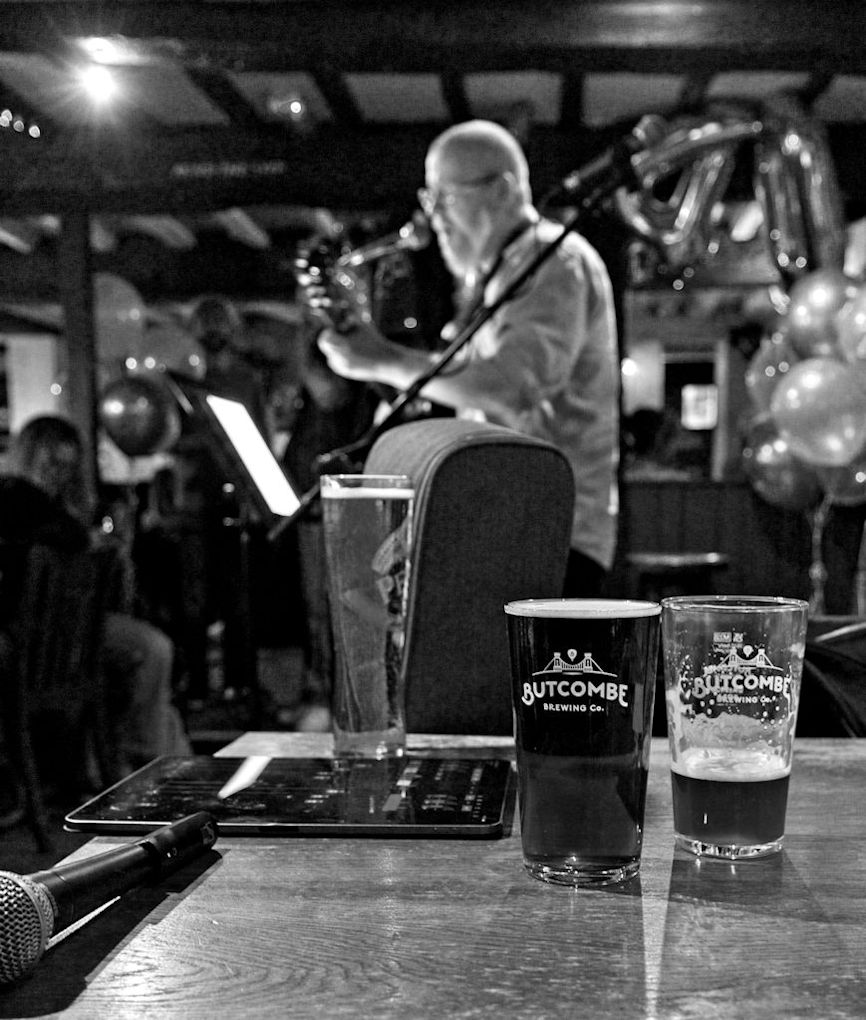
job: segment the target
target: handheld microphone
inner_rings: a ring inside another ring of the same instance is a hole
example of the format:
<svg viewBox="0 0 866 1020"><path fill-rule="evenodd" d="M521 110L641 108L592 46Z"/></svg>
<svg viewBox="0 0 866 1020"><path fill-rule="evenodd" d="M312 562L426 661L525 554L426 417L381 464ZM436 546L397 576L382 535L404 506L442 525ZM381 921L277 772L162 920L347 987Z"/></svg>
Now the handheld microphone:
<svg viewBox="0 0 866 1020"><path fill-rule="evenodd" d="M169 873L214 844L217 838L217 822L210 813L202 811L158 829L139 842L116 848L84 860L37 872L26 876L0 870L0 982L12 982L26 974L41 958L50 937L74 923L131 888Z"/></svg>
<svg viewBox="0 0 866 1020"><path fill-rule="evenodd" d="M611 191L622 185L636 183L636 169L633 157L658 145L664 138L667 132L667 125L663 118L656 115L647 115L642 118L629 134L580 169L570 173L560 182L559 192L574 196L601 186Z"/></svg>
<svg viewBox="0 0 866 1020"><path fill-rule="evenodd" d="M430 243L431 235L429 224L421 212L417 212L411 219L392 234L346 253L337 260L338 266L355 268L399 251L419 251Z"/></svg>

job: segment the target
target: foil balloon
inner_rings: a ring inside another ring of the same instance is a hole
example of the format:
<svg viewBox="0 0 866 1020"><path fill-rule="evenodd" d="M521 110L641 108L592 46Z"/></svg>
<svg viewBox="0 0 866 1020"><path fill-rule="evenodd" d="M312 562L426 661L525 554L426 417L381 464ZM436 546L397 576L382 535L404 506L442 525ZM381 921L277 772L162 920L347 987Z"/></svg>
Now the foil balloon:
<svg viewBox="0 0 866 1020"><path fill-rule="evenodd" d="M761 112L764 130L755 150L755 192L763 208L766 234L774 264L784 279L791 280L821 268L843 268L845 253L845 220L841 195L824 129L820 123L808 117L794 97L778 95L767 100Z"/></svg>
<svg viewBox="0 0 866 1020"><path fill-rule="evenodd" d="M866 442L866 374L841 361L822 358L810 358L795 364L774 390L771 400L771 415L780 433L795 455L814 466L837 467L847 465L860 453Z"/></svg>
<svg viewBox="0 0 866 1020"><path fill-rule="evenodd" d="M849 465L843 467L823 468L818 468L818 474L821 484L830 500L834 504L845 506L857 506L866 503L866 455L861 454Z"/></svg>
<svg viewBox="0 0 866 1020"><path fill-rule="evenodd" d="M854 299L857 289L856 283L838 269L827 268L818 270L799 279L792 286L789 293L790 302L787 318L788 334L794 349L801 358L830 358L843 356L839 336L839 317L844 308Z"/></svg>
<svg viewBox="0 0 866 1020"><path fill-rule="evenodd" d="M770 416L764 415L754 420L748 427L742 454L743 470L755 491L765 501L780 508L793 511L807 510L816 505L820 499L822 490L816 470L799 459L793 452L787 441L780 434Z"/></svg>
<svg viewBox="0 0 866 1020"><path fill-rule="evenodd" d="M749 362L745 372L745 384L748 395L756 413L763 414L770 412L772 396L777 386L799 359L790 342L786 330L782 328L763 338L758 349Z"/></svg>
<svg viewBox="0 0 866 1020"><path fill-rule="evenodd" d="M843 268L845 253L845 221L840 191L823 126L807 117L795 99L779 94L758 105L735 101L713 104L703 120L693 118L677 121L662 142L631 159L638 181L637 189L617 189L613 206L624 222L643 238L653 241L674 268L710 251L713 208L723 198L739 145L744 142L754 142L753 188L762 210L769 259L785 283L822 268Z"/></svg>
<svg viewBox="0 0 866 1020"><path fill-rule="evenodd" d="M652 241L664 250L666 260L671 266L679 267L694 261L702 255L707 245L707 233L713 208L721 199L728 186L734 163L725 149L716 149L695 158L685 167L679 170L671 194L663 199L658 197L651 187L633 194L620 189L615 197L620 216L642 237Z"/></svg>
<svg viewBox="0 0 866 1020"><path fill-rule="evenodd" d="M101 272L95 274L93 279L96 352L98 360L116 365L121 364L129 357L137 357L141 355L146 318L146 308L138 291L127 281L114 274Z"/></svg>
<svg viewBox="0 0 866 1020"><path fill-rule="evenodd" d="M126 375L108 385L101 394L98 407L99 419L107 434L121 451L129 457L148 456L169 449L179 437L181 429L180 414L176 403L162 382L149 374Z"/></svg>
<svg viewBox="0 0 866 1020"><path fill-rule="evenodd" d="M706 252L714 207L723 199L734 168L734 152L744 138L754 137L761 126L746 110L725 108L700 119L686 118L674 123L664 139L647 151L633 158L633 166L640 185L637 190L618 189L612 198L619 217L640 236L652 242L664 252L666 261L677 267L694 260Z"/></svg>
<svg viewBox="0 0 866 1020"><path fill-rule="evenodd" d="M841 308L837 314L835 323L837 334L838 345L842 355L846 360L853 363L866 362L866 287L859 286L850 300Z"/></svg>

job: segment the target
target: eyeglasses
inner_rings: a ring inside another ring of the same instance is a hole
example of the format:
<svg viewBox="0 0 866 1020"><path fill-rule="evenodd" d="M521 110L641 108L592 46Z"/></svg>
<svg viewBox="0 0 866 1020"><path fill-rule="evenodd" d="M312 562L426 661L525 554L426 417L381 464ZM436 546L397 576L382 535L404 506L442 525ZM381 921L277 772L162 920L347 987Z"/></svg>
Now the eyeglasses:
<svg viewBox="0 0 866 1020"><path fill-rule="evenodd" d="M444 188L429 188L423 187L418 189L417 196L421 209L427 217L431 217L438 205L448 208L452 207L460 195L466 192L486 186L502 176L502 172L495 172L473 181L456 183Z"/></svg>

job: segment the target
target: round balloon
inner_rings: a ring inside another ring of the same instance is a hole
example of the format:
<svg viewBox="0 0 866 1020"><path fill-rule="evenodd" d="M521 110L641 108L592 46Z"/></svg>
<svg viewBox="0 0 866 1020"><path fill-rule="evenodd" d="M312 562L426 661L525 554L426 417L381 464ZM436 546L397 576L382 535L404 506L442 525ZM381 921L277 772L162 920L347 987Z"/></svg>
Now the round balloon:
<svg viewBox="0 0 866 1020"><path fill-rule="evenodd" d="M161 381L149 375L137 374L123 377L108 385L102 392L98 408L100 421L106 432L120 450L128 456L148 456L168 449L175 443L181 432L179 409Z"/></svg>
<svg viewBox="0 0 866 1020"><path fill-rule="evenodd" d="M764 415L752 422L748 428L742 454L742 463L745 474L758 495L770 504L787 510L798 511L807 510L820 500L821 488L816 470L796 457L787 442L779 433L769 415Z"/></svg>
<svg viewBox="0 0 866 1020"><path fill-rule="evenodd" d="M774 390L771 400L771 414L780 434L786 439L795 455L815 466L843 466L849 464L861 451L866 443L866 370L833 359L811 358L795 364Z"/></svg>
<svg viewBox="0 0 866 1020"><path fill-rule="evenodd" d="M843 467L823 468L818 469L818 473L821 484L832 503L845 506L855 506L866 503L866 455L860 455L849 465Z"/></svg>
<svg viewBox="0 0 866 1020"><path fill-rule="evenodd" d="M756 412L760 414L769 412L772 396L777 386L799 359L793 349L784 330L778 330L763 339L757 351L749 362L745 372L745 381L747 392Z"/></svg>
<svg viewBox="0 0 866 1020"><path fill-rule="evenodd" d="M859 286L851 300L844 305L837 315L836 322L839 347L844 358L851 362L866 361L866 286Z"/></svg>
<svg viewBox="0 0 866 1020"><path fill-rule="evenodd" d="M840 270L828 268L818 270L796 281L790 291L790 300L787 322L789 336L795 350L801 358L841 356L838 333L838 315L847 303L854 298L857 284Z"/></svg>
<svg viewBox="0 0 866 1020"><path fill-rule="evenodd" d="M140 295L134 286L115 274L101 272L93 275L95 334L98 359L106 362L121 363L128 357L137 357L141 354L146 317L146 308Z"/></svg>

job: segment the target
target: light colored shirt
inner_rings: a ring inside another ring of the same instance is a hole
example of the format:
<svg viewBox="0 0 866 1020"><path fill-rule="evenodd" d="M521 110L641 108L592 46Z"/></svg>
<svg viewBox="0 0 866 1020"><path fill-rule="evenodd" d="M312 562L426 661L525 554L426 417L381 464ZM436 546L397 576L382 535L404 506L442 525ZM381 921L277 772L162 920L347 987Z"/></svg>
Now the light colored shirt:
<svg viewBox="0 0 866 1020"><path fill-rule="evenodd" d="M484 418L551 442L565 454L574 474L576 493L571 546L609 570L614 557L618 506L616 479L619 444L619 362L612 286L602 258L586 240L572 231L559 247L476 334L455 358L463 381L508 409L494 413L471 407L458 408L459 417ZM529 227L508 246L485 290L485 304L491 305L525 264L562 231L561 225L543 219Z"/></svg>

